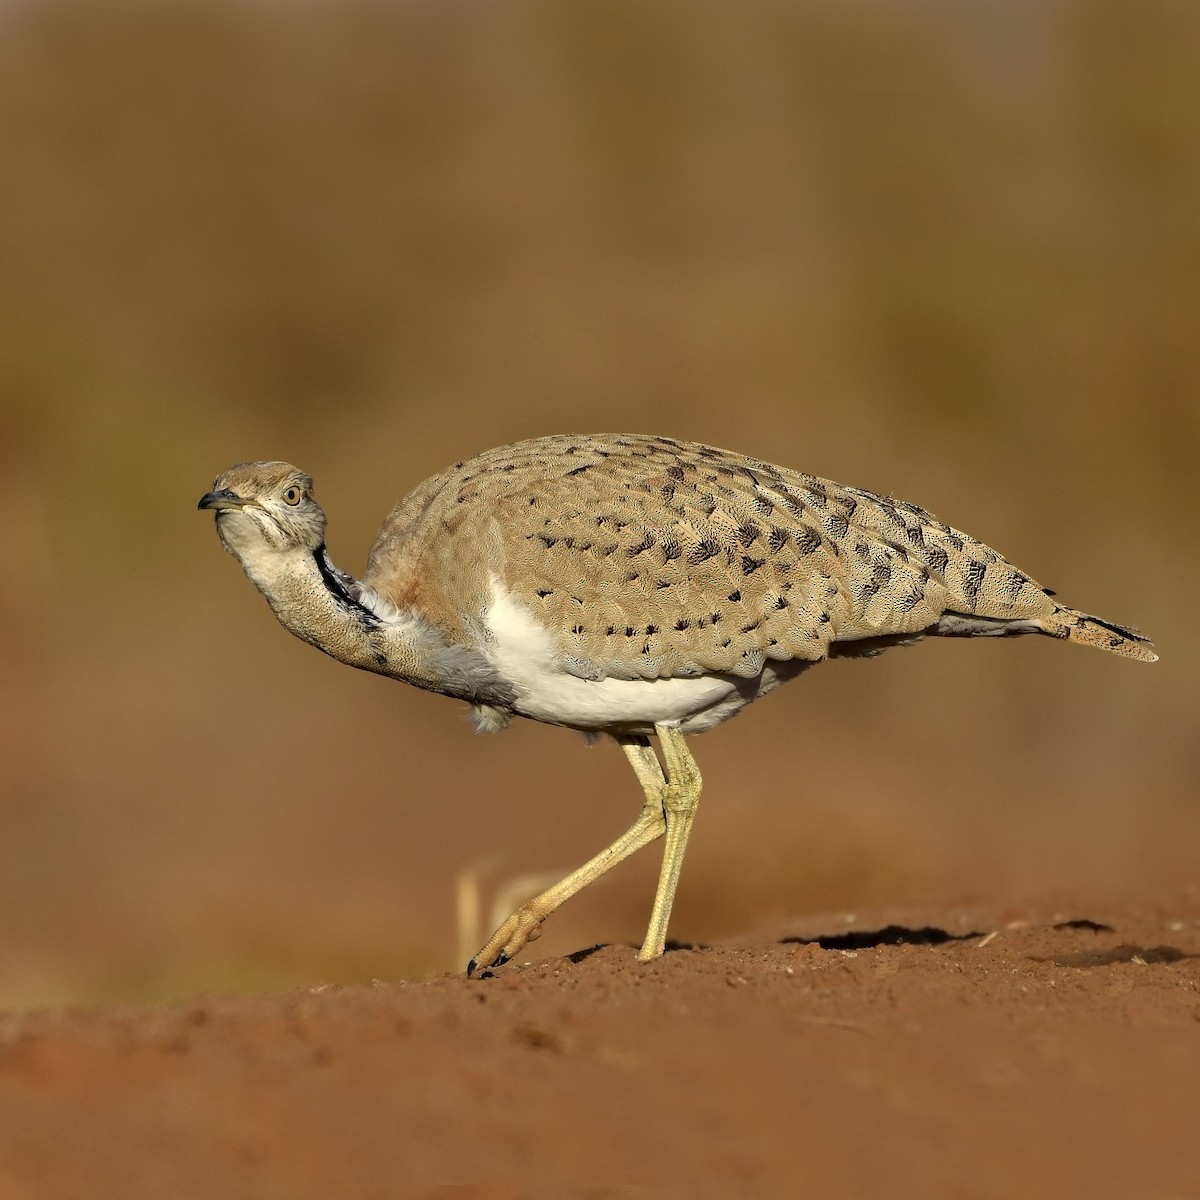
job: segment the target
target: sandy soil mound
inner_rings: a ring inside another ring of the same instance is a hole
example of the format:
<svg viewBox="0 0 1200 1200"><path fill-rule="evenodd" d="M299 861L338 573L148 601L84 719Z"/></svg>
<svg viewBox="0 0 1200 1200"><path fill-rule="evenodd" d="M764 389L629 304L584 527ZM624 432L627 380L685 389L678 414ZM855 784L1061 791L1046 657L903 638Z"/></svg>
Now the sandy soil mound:
<svg viewBox="0 0 1200 1200"><path fill-rule="evenodd" d="M735 1195L1182 1197L1200 1195L1200 891L1153 902L1107 908L914 911L818 918L730 945L675 948L654 964L638 965L629 946L605 946L475 979L448 976L417 983L314 989L283 996L198 1001L178 1008L51 1012L0 1018L0 1196L13 1197L221 1198L375 1197L435 1193L438 1184L465 1184L455 1196L608 1195L621 1184L651 1184L648 1193Z"/></svg>

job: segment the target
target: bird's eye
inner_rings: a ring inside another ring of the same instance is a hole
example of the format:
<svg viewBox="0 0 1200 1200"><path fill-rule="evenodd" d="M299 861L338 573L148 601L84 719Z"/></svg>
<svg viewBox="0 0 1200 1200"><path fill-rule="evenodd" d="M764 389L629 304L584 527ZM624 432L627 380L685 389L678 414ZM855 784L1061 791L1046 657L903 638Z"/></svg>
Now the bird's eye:
<svg viewBox="0 0 1200 1200"><path fill-rule="evenodd" d="M303 495L302 489L296 485L292 485L283 492L282 498L288 505L295 506L299 504Z"/></svg>

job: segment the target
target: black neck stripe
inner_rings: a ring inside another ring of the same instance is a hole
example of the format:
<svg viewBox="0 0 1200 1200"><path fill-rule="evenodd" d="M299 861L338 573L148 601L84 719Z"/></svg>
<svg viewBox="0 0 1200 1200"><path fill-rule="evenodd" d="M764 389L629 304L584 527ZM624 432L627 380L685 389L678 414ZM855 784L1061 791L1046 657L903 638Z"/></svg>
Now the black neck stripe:
<svg viewBox="0 0 1200 1200"><path fill-rule="evenodd" d="M326 588L338 603L356 613L365 624L378 625L382 623L378 616L349 593L329 561L325 544L323 542L314 553L314 560Z"/></svg>

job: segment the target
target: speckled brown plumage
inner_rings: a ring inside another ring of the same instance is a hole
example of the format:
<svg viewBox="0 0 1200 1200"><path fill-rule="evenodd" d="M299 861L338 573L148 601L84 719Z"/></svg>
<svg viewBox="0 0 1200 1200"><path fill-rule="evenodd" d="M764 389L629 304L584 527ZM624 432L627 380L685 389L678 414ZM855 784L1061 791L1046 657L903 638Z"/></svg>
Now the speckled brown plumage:
<svg viewBox="0 0 1200 1200"><path fill-rule="evenodd" d="M754 677L768 660L817 660L860 643L866 651L927 633L961 635L1043 631L1145 660L1154 656L1138 634L1067 609L990 547L942 523L918 506L706 446L657 436L551 436L486 452L431 479L406 498L384 522L372 551L365 581L401 609L414 604L456 638L482 638L478 616L487 608L487 572L494 572L555 635L565 669L584 678L654 679L717 672Z"/></svg>

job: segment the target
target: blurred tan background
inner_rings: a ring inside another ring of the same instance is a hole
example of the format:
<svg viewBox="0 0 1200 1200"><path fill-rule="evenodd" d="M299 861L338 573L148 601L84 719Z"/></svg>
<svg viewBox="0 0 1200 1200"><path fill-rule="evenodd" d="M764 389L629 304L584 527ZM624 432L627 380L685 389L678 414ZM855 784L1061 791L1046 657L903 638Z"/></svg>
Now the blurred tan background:
<svg viewBox="0 0 1200 1200"><path fill-rule="evenodd" d="M230 462L281 456L315 474L337 564L361 572L377 523L402 494L433 471L491 445L552 431L650 430L709 442L913 500L1000 549L1071 603L1154 634L1163 660L1151 668L1048 641L932 642L871 661L829 664L694 744L708 784L671 930L676 938L711 939L800 912L1057 894L1097 915L1106 896L1186 884L1200 863L1196 529L1200 374L1200 14L1186 3L787 4L756 2L21 4L0 5L0 647L0 1006L137 998L419 974L455 966L455 880L487 860L486 882L575 866L630 822L641 796L617 748L525 722L498 738L474 735L458 704L343 668L288 637L220 545L195 500ZM562 911L536 949L540 955L643 934L659 856L653 850Z"/></svg>

